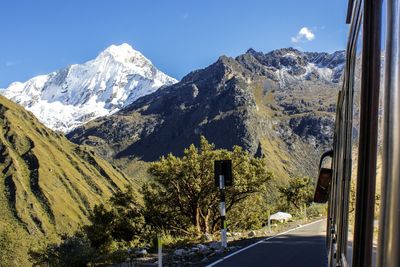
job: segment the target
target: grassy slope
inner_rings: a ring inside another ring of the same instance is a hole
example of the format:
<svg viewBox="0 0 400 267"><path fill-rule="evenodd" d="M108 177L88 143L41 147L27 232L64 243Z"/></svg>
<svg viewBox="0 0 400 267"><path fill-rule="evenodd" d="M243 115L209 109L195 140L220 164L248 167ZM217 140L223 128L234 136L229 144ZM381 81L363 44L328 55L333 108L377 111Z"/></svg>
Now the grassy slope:
<svg viewBox="0 0 400 267"><path fill-rule="evenodd" d="M129 182L126 176L116 168L95 155L89 148L75 145L68 141L65 137L46 128L28 111L0 96L0 171L1 175L0 192L0 221L11 225L28 233L32 239L41 240L55 240L60 234L73 232L78 226L87 222L87 218L93 206L104 201L115 191L125 187Z"/></svg>
<svg viewBox="0 0 400 267"><path fill-rule="evenodd" d="M311 113L317 116L323 115L333 115L330 113L322 112L315 109L309 113L288 115L281 111L279 105L276 100L277 91L274 90L277 85L269 85L269 91L264 89L265 85L262 82L253 84L253 91L258 109L257 114L270 124L269 130L262 130L261 143L268 168L284 181L291 177L305 175L315 178L319 155L323 152L317 150L312 146L306 142L294 141L291 143L297 147L293 150L289 150L283 139L276 135L276 125L280 123L289 124L289 120L292 118L305 116ZM331 90L324 88L324 90L317 90L311 87L310 91L304 90L301 93L296 90L289 90L285 93L287 101L292 101L298 99L304 99L306 102L310 98L322 99L323 103L327 105L335 101L336 93Z"/></svg>

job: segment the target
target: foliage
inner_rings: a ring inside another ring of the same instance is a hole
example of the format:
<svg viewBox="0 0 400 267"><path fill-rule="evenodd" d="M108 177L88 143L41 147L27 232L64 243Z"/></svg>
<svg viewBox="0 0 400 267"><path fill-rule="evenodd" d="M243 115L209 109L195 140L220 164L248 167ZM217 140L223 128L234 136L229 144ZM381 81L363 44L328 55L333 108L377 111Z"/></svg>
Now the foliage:
<svg viewBox="0 0 400 267"><path fill-rule="evenodd" d="M326 216L327 214L327 205L325 204L321 204L313 203L308 207L307 207L306 211L307 217L315 217Z"/></svg>
<svg viewBox="0 0 400 267"><path fill-rule="evenodd" d="M145 185L142 190L147 210L146 217L157 229L173 229L188 233L187 229L194 228L196 234L213 232L218 228L220 220L219 211L219 193L214 183L213 164L214 160L225 159L231 159L233 163L234 186L226 188L226 211L230 212L236 206L250 197L266 192L267 185L273 176L265 170L265 162L261 159L255 158L245 151L241 147L235 146L232 151L217 149L202 136L199 149L192 145L185 150L183 157L177 157L170 154L151 164L148 172L154 177L154 181ZM244 215L246 210L241 210Z"/></svg>
<svg viewBox="0 0 400 267"><path fill-rule="evenodd" d="M117 242L117 245L123 245L137 246L143 243L147 240L149 230L146 224L143 213L144 209L137 199L132 188L133 187L128 187L127 191L123 192L120 191L114 194L110 199L110 204L108 208L103 204L94 206L93 214L90 217L91 224L84 227L84 231L89 239L92 246L97 250L103 253L112 252L114 243Z"/></svg>
<svg viewBox="0 0 400 267"><path fill-rule="evenodd" d="M304 205L308 205L307 206L311 204L313 200L314 187L312 182L310 178L306 177L298 177L290 180L288 186L284 187L280 187L279 190L281 193L283 198L286 202L287 207L290 209L295 208L297 211L302 209Z"/></svg>
<svg viewBox="0 0 400 267"><path fill-rule="evenodd" d="M71 237L66 235L62 236L60 243L56 243L48 245L45 249L37 251L30 251L30 255L33 261L35 266L54 266L67 267L72 266L81 267L87 266L88 264L94 256L94 249L90 245L90 243L83 233L79 232Z"/></svg>
<svg viewBox="0 0 400 267"><path fill-rule="evenodd" d="M259 229L265 224L268 217L268 214L274 207L267 204L267 199L270 195L262 194L256 194L247 198L241 202L234 206L227 216L227 222L229 226L229 231L239 231L245 229L247 230L252 229Z"/></svg>
<svg viewBox="0 0 400 267"><path fill-rule="evenodd" d="M90 263L109 263L114 262L121 258L126 258L125 247L137 247L149 241L149 230L144 219L143 212L143 206L139 203L132 187L128 187L125 192L119 191L112 196L109 201L109 205L96 205L90 217L90 224L85 226L73 236L63 236L61 242L48 245L45 249L30 252L31 257L36 265L45 266L86 266Z"/></svg>

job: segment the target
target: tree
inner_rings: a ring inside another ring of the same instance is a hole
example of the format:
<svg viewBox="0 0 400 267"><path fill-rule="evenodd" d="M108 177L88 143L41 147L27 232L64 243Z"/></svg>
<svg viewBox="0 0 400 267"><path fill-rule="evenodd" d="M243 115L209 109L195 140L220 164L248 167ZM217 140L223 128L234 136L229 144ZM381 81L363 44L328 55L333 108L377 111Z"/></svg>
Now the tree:
<svg viewBox="0 0 400 267"><path fill-rule="evenodd" d="M50 244L43 249L36 251L34 250L30 251L30 255L32 260L33 260L34 266L51 266L70 267L68 266L84 267L88 265L94 257L95 253L94 249L91 246L89 241L86 237L82 232L78 232L73 236L62 235L60 243L54 243Z"/></svg>
<svg viewBox="0 0 400 267"><path fill-rule="evenodd" d="M306 177L298 177L290 180L288 186L279 188L279 190L286 201L289 207L294 206L298 210L302 209L303 205L309 205L312 203L313 199L314 187L312 182L310 178Z"/></svg>
<svg viewBox="0 0 400 267"><path fill-rule="evenodd" d="M84 231L91 243L92 247L102 253L110 252L112 242L128 243L132 246L136 246L146 242L148 238L148 228L143 214L144 208L138 201L132 187L128 187L125 192L120 191L115 193L110 199L110 204L107 206L103 204L94 206L93 214L89 217L91 224L84 227Z"/></svg>
<svg viewBox="0 0 400 267"><path fill-rule="evenodd" d="M119 248L138 246L148 242L149 231L143 215L144 209L137 199L137 197L132 187L128 187L126 191L118 191L111 197L107 205L103 204L95 206L89 219L91 223L83 227L72 236L62 236L61 242L49 244L43 249L30 251L30 255L35 264L39 266L86 266L90 263L108 264L127 256Z"/></svg>
<svg viewBox="0 0 400 267"><path fill-rule="evenodd" d="M146 219L159 229L173 229L185 232L189 229L194 228L196 234L212 232L216 230L220 221L219 210L219 194L214 182L213 164L214 160L231 159L233 163L234 186L226 188L226 208L227 212L246 199L255 194L265 191L267 184L273 176L266 171L264 161L254 157L237 145L230 151L223 149L215 149L205 138L201 136L199 149L192 145L185 149L183 157L177 157L170 154L151 164L148 172L154 177L154 181L145 185L142 190L146 206Z"/></svg>

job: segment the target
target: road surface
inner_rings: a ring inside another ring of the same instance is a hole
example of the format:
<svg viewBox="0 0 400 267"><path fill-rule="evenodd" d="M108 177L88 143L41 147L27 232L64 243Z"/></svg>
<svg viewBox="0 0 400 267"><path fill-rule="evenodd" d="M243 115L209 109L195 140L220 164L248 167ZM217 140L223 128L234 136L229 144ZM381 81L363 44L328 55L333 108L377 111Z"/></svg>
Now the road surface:
<svg viewBox="0 0 400 267"><path fill-rule="evenodd" d="M222 267L268 266L275 267L312 267L327 266L327 257L325 236L326 220L321 220L316 222L288 231L274 237L270 237L244 248L221 259L207 266Z"/></svg>

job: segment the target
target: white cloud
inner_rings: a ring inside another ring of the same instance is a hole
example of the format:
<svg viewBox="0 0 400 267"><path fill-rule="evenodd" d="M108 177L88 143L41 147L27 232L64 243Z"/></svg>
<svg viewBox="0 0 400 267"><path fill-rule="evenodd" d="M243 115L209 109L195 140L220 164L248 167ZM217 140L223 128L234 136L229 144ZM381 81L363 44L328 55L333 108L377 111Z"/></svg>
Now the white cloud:
<svg viewBox="0 0 400 267"><path fill-rule="evenodd" d="M311 40L315 39L315 35L310 29L306 27L302 27L299 32L298 32L296 36L292 37L291 36L291 41L295 43L310 41L313 41Z"/></svg>

